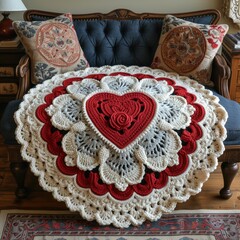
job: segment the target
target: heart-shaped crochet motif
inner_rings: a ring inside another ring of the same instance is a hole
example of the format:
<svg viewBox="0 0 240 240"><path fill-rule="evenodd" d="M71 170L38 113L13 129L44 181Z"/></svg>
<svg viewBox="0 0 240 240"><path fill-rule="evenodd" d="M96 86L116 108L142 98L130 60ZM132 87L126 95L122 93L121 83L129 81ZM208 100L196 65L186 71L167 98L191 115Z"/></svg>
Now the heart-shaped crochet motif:
<svg viewBox="0 0 240 240"><path fill-rule="evenodd" d="M87 116L92 124L93 127L97 129L102 136L116 146L117 148L122 149L126 147L130 144L145 131L154 118L157 108L157 104L154 99L143 93L137 92L133 92L122 95L117 95L112 93L104 92L102 93L98 93L92 96L87 100L85 105L86 109Z"/></svg>

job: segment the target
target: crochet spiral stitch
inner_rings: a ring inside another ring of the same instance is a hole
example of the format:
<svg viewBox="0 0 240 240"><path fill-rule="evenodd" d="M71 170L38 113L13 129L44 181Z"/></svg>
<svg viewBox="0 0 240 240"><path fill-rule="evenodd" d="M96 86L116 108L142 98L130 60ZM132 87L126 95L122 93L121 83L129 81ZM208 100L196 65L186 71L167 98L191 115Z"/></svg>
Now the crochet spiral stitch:
<svg viewBox="0 0 240 240"><path fill-rule="evenodd" d="M71 210L80 212L83 217L89 220L96 220L101 224L113 224L118 227L127 227L131 224L138 225L142 223L147 219L156 220L160 218L162 214L173 211L178 202L186 201L190 196L201 191L202 184L208 179L209 175L217 166L217 159L224 151L223 141L226 137L226 131L224 125L227 119L227 114L210 91L191 79L170 73L145 67L127 67L119 65L111 67L89 68L81 71L71 72L56 76L33 89L25 95L24 99L15 115L15 119L18 126L16 132L17 139L22 146L22 157L31 164L31 170L39 177L39 181L43 188L52 192L55 198L66 203Z"/></svg>

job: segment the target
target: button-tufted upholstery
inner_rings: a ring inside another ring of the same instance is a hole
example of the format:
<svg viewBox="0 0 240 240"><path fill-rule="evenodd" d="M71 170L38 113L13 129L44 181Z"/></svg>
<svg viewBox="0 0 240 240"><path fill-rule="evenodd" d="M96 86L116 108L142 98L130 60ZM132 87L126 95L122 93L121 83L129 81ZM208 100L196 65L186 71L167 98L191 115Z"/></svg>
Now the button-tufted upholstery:
<svg viewBox="0 0 240 240"><path fill-rule="evenodd" d="M161 29L161 22L154 20L129 20L123 21L109 20L95 21L87 21L81 22L79 21L75 23L75 28L81 45L84 51L86 57L89 62L90 66L98 66L122 64L128 66L132 65L145 66L150 66L159 40Z"/></svg>

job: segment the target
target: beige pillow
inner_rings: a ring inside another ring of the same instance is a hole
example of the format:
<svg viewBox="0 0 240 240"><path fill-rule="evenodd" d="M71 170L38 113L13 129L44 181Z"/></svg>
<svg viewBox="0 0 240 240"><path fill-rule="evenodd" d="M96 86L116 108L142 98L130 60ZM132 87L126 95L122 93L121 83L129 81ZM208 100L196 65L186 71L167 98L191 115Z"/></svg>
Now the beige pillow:
<svg viewBox="0 0 240 240"><path fill-rule="evenodd" d="M44 80L52 78L56 74L63 73L74 70L85 69L89 65L80 46L73 24L71 14L63 14L53 19L45 21L35 21L31 22L25 21L14 21L13 26L26 50L31 59L31 68L32 77L31 79L34 84L43 82Z"/></svg>
<svg viewBox="0 0 240 240"><path fill-rule="evenodd" d="M228 25L224 24L218 25L206 25L193 23L168 14L164 19L162 31L158 46L151 67L154 68L159 68L168 71L177 72L178 74L192 78L207 86L213 86L213 82L210 80L211 76L211 70L212 62L222 43L224 37L228 30Z"/></svg>

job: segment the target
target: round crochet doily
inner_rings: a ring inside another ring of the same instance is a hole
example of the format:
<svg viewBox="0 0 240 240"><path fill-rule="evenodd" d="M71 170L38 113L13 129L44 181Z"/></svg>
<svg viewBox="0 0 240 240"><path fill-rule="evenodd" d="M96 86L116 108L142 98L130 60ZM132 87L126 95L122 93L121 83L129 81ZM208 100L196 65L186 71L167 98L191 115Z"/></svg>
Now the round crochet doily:
<svg viewBox="0 0 240 240"><path fill-rule="evenodd" d="M138 225L142 223L147 219L154 221L160 218L162 214L173 211L177 203L185 201L191 196L200 192L203 184L217 165L217 159L224 151L223 141L226 137L225 125L227 118L227 113L213 94L195 81L185 77L155 69L134 66L128 67L119 65L111 67L89 68L84 70L57 75L32 89L24 97L19 109L15 114L15 119L17 124L16 137L18 141L22 146L21 151L23 159L29 162L33 173L39 177L39 182L44 189L51 192L57 200L64 201L70 210L79 211L83 218L90 220L95 220L104 225L113 224L118 227L127 227L131 224Z"/></svg>

